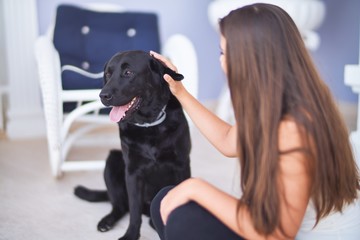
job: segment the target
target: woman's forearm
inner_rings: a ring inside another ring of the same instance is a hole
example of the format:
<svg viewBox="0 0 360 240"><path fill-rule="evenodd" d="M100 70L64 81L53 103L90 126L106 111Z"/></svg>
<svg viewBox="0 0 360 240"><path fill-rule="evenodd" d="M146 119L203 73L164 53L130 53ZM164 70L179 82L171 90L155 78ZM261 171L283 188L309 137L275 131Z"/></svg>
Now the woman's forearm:
<svg viewBox="0 0 360 240"><path fill-rule="evenodd" d="M189 116L200 131L220 152L226 156L231 157L237 157L236 144L237 141L236 136L236 126L232 126L227 123L219 118L214 114L207 109L188 92L184 87L180 81L174 81L168 74L164 74L164 79L169 85L170 90L174 96L176 96L182 105L183 109L187 112ZM161 55L150 50L150 54L160 61L166 66L173 70L173 71L177 72L176 68L168 59Z"/></svg>
<svg viewBox="0 0 360 240"><path fill-rule="evenodd" d="M197 203L208 211L217 218L225 225L237 234L242 237L246 239L259 239L257 240L267 239L269 240L290 239L282 234L278 228L272 234L267 236L260 234L255 230L254 225L250 216L247 206L244 205L237 209L238 199L231 195L219 189L205 181L200 179L192 179L193 183L192 189L189 199Z"/></svg>
<svg viewBox="0 0 360 240"><path fill-rule="evenodd" d="M193 201L208 211L226 226L240 236L246 239L269 239L273 240L286 239L277 228L272 235L266 236L260 234L255 230L253 222L246 205L242 205L239 209L237 208L238 202L237 198L217 188L204 180L196 178L191 178L184 181L168 192L161 202L160 210L163 222L166 225L168 218L172 211L180 206L189 202L189 201Z"/></svg>
<svg viewBox="0 0 360 240"><path fill-rule="evenodd" d="M236 127L231 125L220 119L220 118L210 111L189 93L185 89L176 96L180 102L183 108L187 113L196 126L200 131L220 152L226 156L231 157L236 157Z"/></svg>
<svg viewBox="0 0 360 240"><path fill-rule="evenodd" d="M237 209L238 199L231 195L227 193L200 179L194 179L194 185L193 189L197 189L192 192L190 199L194 201L207 210L221 221L225 225L239 235L247 239L263 239L264 237L260 235L256 232L254 228L250 217L245 206L240 209L238 214Z"/></svg>

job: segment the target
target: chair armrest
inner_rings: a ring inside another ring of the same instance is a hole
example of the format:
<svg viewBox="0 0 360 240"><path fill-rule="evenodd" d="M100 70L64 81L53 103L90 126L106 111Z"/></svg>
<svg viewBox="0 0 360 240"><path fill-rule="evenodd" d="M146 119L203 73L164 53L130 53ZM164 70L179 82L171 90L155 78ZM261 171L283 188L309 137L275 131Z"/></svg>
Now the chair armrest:
<svg viewBox="0 0 360 240"><path fill-rule="evenodd" d="M62 144L61 139L61 128L63 116L62 105L60 98L61 82L60 78L61 76L59 55L53 45L50 37L46 35L38 37L35 43L35 56L37 64L39 81L41 90L47 132L48 146L50 156L52 171L56 174L61 157L60 149Z"/></svg>
<svg viewBox="0 0 360 240"><path fill-rule="evenodd" d="M42 97L45 115L47 121L57 126L54 129L59 128L60 130L62 118L62 110L60 111L58 110L62 108L62 104L60 100L61 82L60 57L58 53L54 47L51 40L48 36L45 35L38 38L35 43L35 56L37 64L40 87L42 92Z"/></svg>
<svg viewBox="0 0 360 240"><path fill-rule="evenodd" d="M183 74L185 78L183 81L183 83L188 91L195 97L198 98L198 70L197 57L195 49L192 43L186 36L179 34L175 34L168 39L165 43L162 49L162 54L163 54L172 61L172 62L178 69L179 73Z"/></svg>

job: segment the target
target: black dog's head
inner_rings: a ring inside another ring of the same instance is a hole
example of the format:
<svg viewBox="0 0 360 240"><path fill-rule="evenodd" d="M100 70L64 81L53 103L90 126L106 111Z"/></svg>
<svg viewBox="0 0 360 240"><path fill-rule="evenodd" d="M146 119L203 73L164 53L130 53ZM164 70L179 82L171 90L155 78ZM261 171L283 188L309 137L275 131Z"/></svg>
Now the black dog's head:
<svg viewBox="0 0 360 240"><path fill-rule="evenodd" d="M157 117L162 108L166 105L170 98L171 94L167 82L162 78L165 73L170 75L175 80L179 81L183 79L182 75L175 72L165 66L159 61L146 52L140 51L128 51L115 54L108 62L105 66L104 73L104 86L100 93L101 100L104 105L113 107L110 113L110 117L112 121L117 122L126 120L135 123L141 123L154 121Z"/></svg>

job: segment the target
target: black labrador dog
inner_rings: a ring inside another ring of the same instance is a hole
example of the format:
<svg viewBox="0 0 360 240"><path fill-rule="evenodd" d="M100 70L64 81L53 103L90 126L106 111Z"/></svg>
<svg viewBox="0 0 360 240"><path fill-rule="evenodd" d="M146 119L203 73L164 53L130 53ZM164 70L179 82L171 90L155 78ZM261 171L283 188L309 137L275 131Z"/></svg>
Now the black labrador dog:
<svg viewBox="0 0 360 240"><path fill-rule="evenodd" d="M111 150L107 159L104 175L107 190L103 191L90 190L82 186L75 187L75 195L82 199L93 202L105 201L110 200L112 207L111 212L98 222L98 230L103 232L111 229L118 220L129 211L130 221L127 231L121 239L135 240L140 237L141 218L142 214L149 216L149 209L152 199L160 189L168 185L175 185L190 177L190 153L191 147L189 127L181 106L177 99L172 95L166 82L163 78L164 73L171 75L174 79L179 81L183 79L182 75L175 72L168 68L148 53L141 51L129 51L115 54L105 66L104 75L104 85L100 94L101 102L107 106L112 106L109 119L118 123L122 150Z"/></svg>

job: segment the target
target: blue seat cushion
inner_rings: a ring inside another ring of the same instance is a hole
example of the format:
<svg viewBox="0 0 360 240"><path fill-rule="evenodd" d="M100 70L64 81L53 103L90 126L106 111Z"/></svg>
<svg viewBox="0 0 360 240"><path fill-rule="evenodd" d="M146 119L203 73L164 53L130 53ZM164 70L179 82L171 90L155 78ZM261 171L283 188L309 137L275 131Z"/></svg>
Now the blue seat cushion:
<svg viewBox="0 0 360 240"><path fill-rule="evenodd" d="M157 14L153 13L137 12L101 12L93 11L75 6L66 4L58 5L54 33L54 45L59 53L62 66L67 65L75 66L91 73L98 73L103 71L105 64L115 53L130 50L142 50L147 51L151 50L160 51L160 43ZM102 87L103 82L102 77L95 79L89 78L73 71L64 71L62 74L62 85L64 90L75 89L97 89Z"/></svg>

